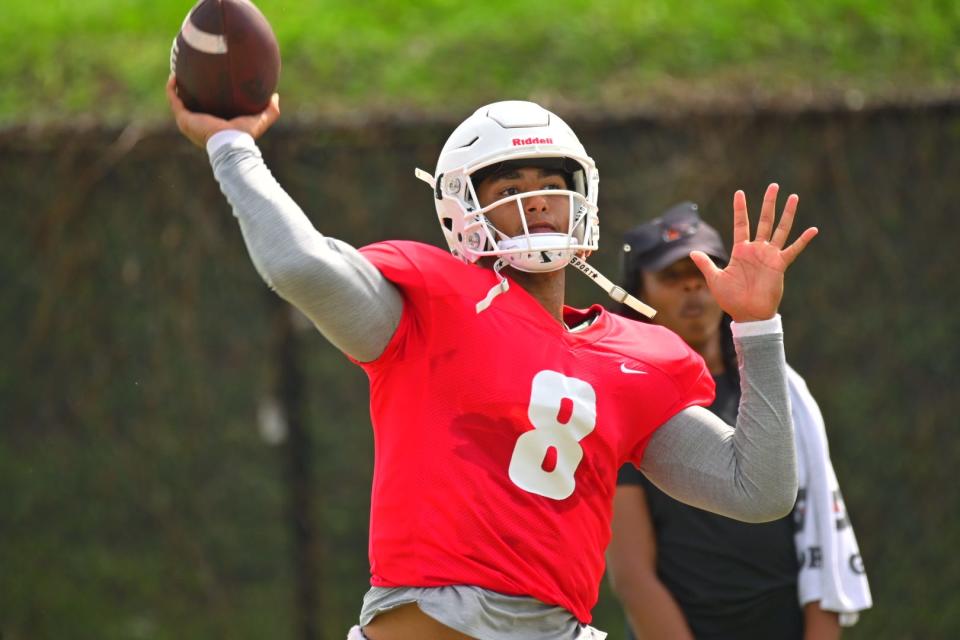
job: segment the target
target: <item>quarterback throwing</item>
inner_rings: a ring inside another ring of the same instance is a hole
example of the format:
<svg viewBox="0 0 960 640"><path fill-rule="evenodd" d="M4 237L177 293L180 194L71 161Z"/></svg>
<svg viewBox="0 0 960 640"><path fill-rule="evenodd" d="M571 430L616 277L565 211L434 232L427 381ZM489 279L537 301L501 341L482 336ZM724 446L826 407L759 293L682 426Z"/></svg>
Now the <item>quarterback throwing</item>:
<svg viewBox="0 0 960 640"><path fill-rule="evenodd" d="M752 238L744 193L734 195L734 246L729 264L721 271L703 254L692 255L719 303L733 318L743 392L736 430L703 408L713 400L713 381L701 358L672 332L607 313L600 305L578 310L563 304L567 265L581 265L598 246L598 170L574 133L558 116L531 102L507 101L481 107L450 134L433 173L416 172L427 184L449 252L414 242L383 242L358 249L322 234L274 179L254 142L280 116L277 98L259 115L225 120L186 110L171 78L166 92L183 135L208 152L215 177L232 206L254 265L268 284L307 315L325 337L368 374L375 445L369 552L372 583L350 637L374 640L497 638L512 640L604 638L590 624L610 535L611 503L619 467L629 461L676 499L744 521L773 520L791 511L796 495L796 465L778 307L785 270L817 232L811 228L787 245L798 199L791 195L775 225L777 186L769 186ZM593 280L618 296L602 275Z"/></svg>

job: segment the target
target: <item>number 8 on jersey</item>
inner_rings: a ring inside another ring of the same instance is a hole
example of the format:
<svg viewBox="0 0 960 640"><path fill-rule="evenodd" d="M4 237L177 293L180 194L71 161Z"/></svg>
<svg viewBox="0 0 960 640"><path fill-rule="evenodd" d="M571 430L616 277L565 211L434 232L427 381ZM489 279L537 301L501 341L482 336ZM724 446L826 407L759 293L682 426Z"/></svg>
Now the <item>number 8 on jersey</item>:
<svg viewBox="0 0 960 640"><path fill-rule="evenodd" d="M528 414L529 419L534 429L524 433L517 439L508 472L512 482L526 491L561 501L570 496L575 488L575 472L584 455L579 441L594 430L596 423L596 392L588 382L553 371L545 370L536 374L533 379ZM549 470L545 469L545 462L551 449L555 450L556 464Z"/></svg>

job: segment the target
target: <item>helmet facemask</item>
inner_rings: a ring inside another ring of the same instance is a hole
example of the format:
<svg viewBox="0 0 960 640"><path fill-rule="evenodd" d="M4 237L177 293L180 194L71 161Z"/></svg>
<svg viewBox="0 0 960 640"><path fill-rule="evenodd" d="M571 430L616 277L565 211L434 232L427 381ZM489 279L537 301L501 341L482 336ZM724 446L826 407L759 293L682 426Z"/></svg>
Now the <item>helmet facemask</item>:
<svg viewBox="0 0 960 640"><path fill-rule="evenodd" d="M567 158L541 157L513 158L508 161L498 158L473 166L459 167L434 179L425 172L418 171L418 176L435 187L437 194L437 210L442 229L452 253L466 262L473 262L488 256L502 257L507 264L522 271L535 272L551 271L565 267L575 255L589 253L598 248L599 225L595 200L588 195L589 179L580 162ZM484 180L512 167L518 168L533 167L554 170L563 175L568 188L531 191L508 196L481 207L478 192L479 184ZM530 232L526 205L539 196L549 198L555 207L561 198L567 214L561 227L550 233ZM487 214L496 209L513 205L516 209L519 233L512 237L494 225Z"/></svg>
<svg viewBox="0 0 960 640"><path fill-rule="evenodd" d="M467 176L464 206L463 236L469 249L476 258L498 256L515 269L528 272L547 272L565 267L575 255L596 250L598 242L598 229L597 206L588 201L584 192L583 170L566 171L566 167L575 163L564 158L535 158L501 162L474 170ZM552 188L509 195L479 208L478 186L485 180L495 178L514 169L533 167L554 171L564 179L567 189ZM534 202L545 202L552 211L554 220L561 220L557 228L545 231L537 230L531 231L531 226L540 225L543 221L529 217L535 208ZM510 226L518 232L513 236L496 227L489 214L496 210L501 221L512 209L516 216ZM556 216L557 210L566 211L566 215Z"/></svg>

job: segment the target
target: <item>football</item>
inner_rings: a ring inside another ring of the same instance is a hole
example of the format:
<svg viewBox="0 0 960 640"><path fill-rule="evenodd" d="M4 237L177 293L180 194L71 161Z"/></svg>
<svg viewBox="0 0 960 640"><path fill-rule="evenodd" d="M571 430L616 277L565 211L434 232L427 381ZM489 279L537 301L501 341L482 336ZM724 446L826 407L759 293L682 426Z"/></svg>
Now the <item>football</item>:
<svg viewBox="0 0 960 640"><path fill-rule="evenodd" d="M277 87L281 66L279 46L270 24L257 7L247 0L200 0L188 13L172 45L170 60L171 70L176 77L178 94L188 109L228 119L241 115L256 114L265 109Z"/></svg>

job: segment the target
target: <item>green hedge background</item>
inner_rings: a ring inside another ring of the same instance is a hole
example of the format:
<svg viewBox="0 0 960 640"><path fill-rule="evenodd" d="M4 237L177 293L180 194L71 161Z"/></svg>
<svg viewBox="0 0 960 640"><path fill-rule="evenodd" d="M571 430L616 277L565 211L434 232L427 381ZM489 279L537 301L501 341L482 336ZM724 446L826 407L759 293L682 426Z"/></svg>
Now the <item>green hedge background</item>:
<svg viewBox="0 0 960 640"><path fill-rule="evenodd" d="M200 151L183 141L171 127L8 128L0 134L0 190L4 195L0 261L0 351L0 486L5 487L0 519L0 634L6 640L57 638L341 638L355 619L367 580L366 533L372 448L366 409L366 378L265 288L249 262L237 227ZM800 220L820 227L821 235L790 272L783 307L789 360L806 378L827 419L833 458L863 553L876 605L845 638L952 638L960 634L959 486L951 474L960 458L955 405L958 366L957 189L960 161L960 108L940 107L752 113L679 117L600 117L589 109L565 113L601 169L601 250L593 261L605 274L617 275L619 237L625 229L682 199L693 199L728 239L731 194L742 187L756 204L769 180L801 195ZM360 245L388 237L441 243L429 191L412 176L415 165L430 169L453 121L372 120L355 126L280 124L261 144L274 172L322 231ZM604 584L595 624L621 638L623 619ZM599 301L603 293L573 275L571 297L577 306ZM287 439L278 438L272 408L278 403L294 411Z"/></svg>

